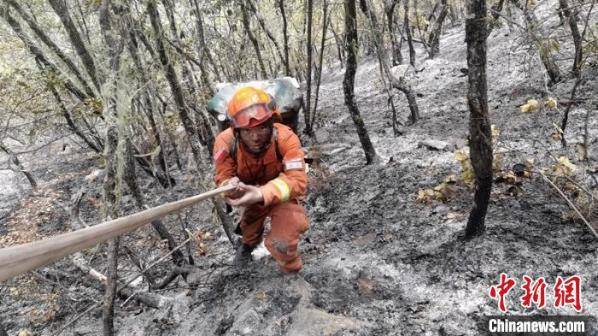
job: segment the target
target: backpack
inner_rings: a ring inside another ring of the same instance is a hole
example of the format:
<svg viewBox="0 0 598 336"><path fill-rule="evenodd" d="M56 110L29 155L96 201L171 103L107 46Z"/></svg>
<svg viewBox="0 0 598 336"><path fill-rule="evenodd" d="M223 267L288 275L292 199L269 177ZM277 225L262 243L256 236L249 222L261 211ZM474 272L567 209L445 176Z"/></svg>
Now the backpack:
<svg viewBox="0 0 598 336"><path fill-rule="evenodd" d="M225 83L217 85L218 92L209 100L206 107L208 112L217 120L219 131L223 131L230 126L227 119L226 110L230 99L234 94L238 88L245 86L252 86L263 90L271 95L276 104L279 108L281 120L279 122L288 126L297 134L297 129L299 113L304 107L303 96L297 80L291 77L282 77L277 79L248 82L244 83Z"/></svg>

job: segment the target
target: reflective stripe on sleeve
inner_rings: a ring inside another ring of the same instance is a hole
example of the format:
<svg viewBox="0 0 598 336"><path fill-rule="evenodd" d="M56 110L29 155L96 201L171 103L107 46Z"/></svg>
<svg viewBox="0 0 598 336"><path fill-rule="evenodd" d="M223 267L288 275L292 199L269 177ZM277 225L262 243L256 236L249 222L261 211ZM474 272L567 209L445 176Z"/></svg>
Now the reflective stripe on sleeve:
<svg viewBox="0 0 598 336"><path fill-rule="evenodd" d="M280 194L280 201L283 202L287 201L290 197L290 189L288 185L283 179L277 178L273 180L272 181L274 185L278 190Z"/></svg>

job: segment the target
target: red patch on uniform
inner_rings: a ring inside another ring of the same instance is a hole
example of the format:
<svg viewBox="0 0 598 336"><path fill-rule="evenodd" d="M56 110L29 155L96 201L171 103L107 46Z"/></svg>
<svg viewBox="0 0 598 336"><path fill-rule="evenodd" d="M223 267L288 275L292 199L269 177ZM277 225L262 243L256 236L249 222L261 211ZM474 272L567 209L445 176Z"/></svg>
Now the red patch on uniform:
<svg viewBox="0 0 598 336"><path fill-rule="evenodd" d="M222 163L228 154L228 151L224 149L221 149L214 154L214 161L217 163Z"/></svg>

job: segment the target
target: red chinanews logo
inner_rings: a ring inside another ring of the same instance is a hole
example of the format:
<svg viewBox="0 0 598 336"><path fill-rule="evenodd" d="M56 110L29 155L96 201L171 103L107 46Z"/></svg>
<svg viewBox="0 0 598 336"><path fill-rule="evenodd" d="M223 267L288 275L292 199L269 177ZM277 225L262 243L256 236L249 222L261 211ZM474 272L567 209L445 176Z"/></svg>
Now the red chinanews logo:
<svg viewBox="0 0 598 336"><path fill-rule="evenodd" d="M581 296L581 276L574 275L567 278L557 276L556 282L552 288L554 295L554 299L553 306L557 308L560 307L571 306L578 312L582 311ZM535 280L524 274L523 279L523 283L521 287L523 293L520 298L521 305L526 308L530 308L534 303L539 310L546 306L546 294L548 285L543 276ZM508 294L516 285L517 281L513 278L509 278L505 273L501 273L498 285L491 286L489 293L490 297L497 301L499 310L504 313L509 312L505 302L505 298Z"/></svg>

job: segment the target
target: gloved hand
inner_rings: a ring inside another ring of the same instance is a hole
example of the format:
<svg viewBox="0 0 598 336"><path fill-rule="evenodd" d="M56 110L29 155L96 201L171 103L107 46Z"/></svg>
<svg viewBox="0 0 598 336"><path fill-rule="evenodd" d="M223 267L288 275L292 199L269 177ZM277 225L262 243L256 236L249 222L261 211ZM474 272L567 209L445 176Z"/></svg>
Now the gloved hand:
<svg viewBox="0 0 598 336"><path fill-rule="evenodd" d="M248 206L257 203L263 202L263 196L261 191L259 187L254 186L245 184L239 181L238 188L244 193L241 197L234 199L228 199L228 203L234 206Z"/></svg>

